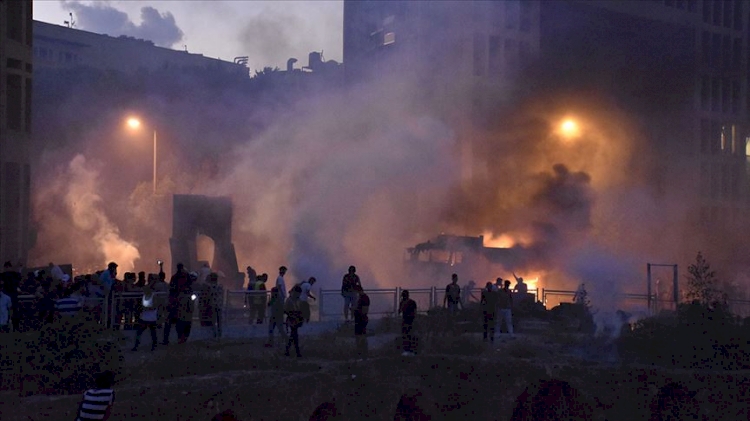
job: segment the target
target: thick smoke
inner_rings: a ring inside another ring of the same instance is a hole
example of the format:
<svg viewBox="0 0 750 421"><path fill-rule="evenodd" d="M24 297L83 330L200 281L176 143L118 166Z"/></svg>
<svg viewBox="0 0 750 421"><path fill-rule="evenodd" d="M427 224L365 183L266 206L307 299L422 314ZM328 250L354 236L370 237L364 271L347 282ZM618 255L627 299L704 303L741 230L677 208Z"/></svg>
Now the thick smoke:
<svg viewBox="0 0 750 421"><path fill-rule="evenodd" d="M55 218L52 223L63 223L57 226L58 232L44 232L43 235L56 237L52 242L56 244L51 250L45 250L50 256L49 260L59 262L60 256L89 256L88 260L78 260L73 263L91 266L80 268L85 271L105 268L108 261L116 261L125 270L133 270L140 255L136 246L122 238L119 230L106 214L103 199L98 193L102 188L100 183L101 165L87 161L82 155L77 155L70 161L54 184L49 186L36 197L45 204L36 203L36 209L50 209L57 215L45 214L46 218ZM72 245L76 250L68 250Z"/></svg>
<svg viewBox="0 0 750 421"><path fill-rule="evenodd" d="M703 240L687 222L686 210L696 206L667 180L658 182L661 163L654 158L660 132L642 122L656 107L639 94L653 87L638 86L637 68L620 85L609 80L594 89L578 68L597 75L609 73L574 65L608 63L574 55L569 66L556 66L564 49L532 65L543 72L527 71L509 84L537 89L519 92L485 89L487 97L503 99L477 111L466 99L472 92L463 79L454 81L430 63L416 78L447 81L433 91L403 75L381 72L376 80L343 90L295 91L297 85L280 74L277 85L265 86L262 78L247 84L206 75L191 78L181 74L150 75L146 84L125 77L117 83L66 92L48 111L35 115L47 124L63 111L69 120L57 127L63 132L82 126L103 136L65 136L66 148L92 156L115 156L98 178L101 201L91 201L127 239L137 239L143 258L137 265L167 257L171 223L170 194L186 193L230 196L235 204L233 237L241 269L247 265L272 275L280 264L289 265L294 280L316 275L324 288L335 288L347 266L356 265L368 287L443 283L443 279L410 279L403 267L404 249L443 233L476 236L486 232L523 238L514 258L476 279L480 285L486 278L540 275L540 287L570 289L585 281L593 300L606 305L620 292L644 293L645 262L687 263ZM49 152L36 185L56 185L55 190L37 189L35 213L42 222L36 254L44 261L66 259L54 257L61 250L77 250L63 256L75 262L103 261L81 247L87 240L76 233L61 235L56 228L73 224L72 215L54 215L61 202L53 191L67 191L66 185L50 183L71 170L46 164L72 160ZM160 134L159 195L149 193L149 148L117 147L113 133L128 110L137 107L142 114L152 116ZM269 63L288 56L280 46L293 44L283 28L293 26L281 16L262 16L246 34ZM573 117L581 127L580 136L567 140L556 132L562 118ZM264 41L275 30L276 44ZM281 52L262 51L269 44ZM111 92L109 85L128 88ZM469 168L474 177L460 177Z"/></svg>
<svg viewBox="0 0 750 421"><path fill-rule="evenodd" d="M105 3L93 2L90 6L76 1L61 0L63 8L73 12L78 24L82 29L97 33L108 34L115 36L123 35L152 41L156 46L171 47L183 40L183 32L178 26L172 13L168 12L161 13L157 9L147 6L141 8L141 24L134 24L127 14Z"/></svg>

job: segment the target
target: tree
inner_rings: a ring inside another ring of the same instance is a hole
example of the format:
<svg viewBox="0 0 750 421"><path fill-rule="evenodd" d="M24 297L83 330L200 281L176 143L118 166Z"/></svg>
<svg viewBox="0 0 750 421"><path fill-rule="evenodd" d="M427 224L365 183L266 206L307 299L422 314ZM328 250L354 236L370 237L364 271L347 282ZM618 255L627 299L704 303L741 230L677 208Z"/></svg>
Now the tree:
<svg viewBox="0 0 750 421"><path fill-rule="evenodd" d="M721 295L718 287L718 282L715 271L711 270L710 266L700 251L698 252L695 263L688 266L688 270L689 274L688 279L688 287L686 297L690 300L696 300L701 304L707 306L712 304L719 299Z"/></svg>

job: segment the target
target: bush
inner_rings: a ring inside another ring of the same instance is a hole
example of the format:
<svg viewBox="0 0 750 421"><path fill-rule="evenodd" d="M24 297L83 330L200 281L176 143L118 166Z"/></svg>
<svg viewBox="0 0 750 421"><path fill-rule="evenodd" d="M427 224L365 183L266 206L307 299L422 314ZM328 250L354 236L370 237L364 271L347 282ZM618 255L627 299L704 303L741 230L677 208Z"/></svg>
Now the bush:
<svg viewBox="0 0 750 421"><path fill-rule="evenodd" d="M58 321L44 326L39 331L20 334L7 335L6 342L0 351L0 359L5 369L2 385L3 389L19 389L22 396L38 393L56 394L61 393L81 393L93 384L93 375L107 369L119 374L123 357L119 345L120 337L118 333L107 329L97 323L78 318L71 318Z"/></svg>
<svg viewBox="0 0 750 421"><path fill-rule="evenodd" d="M696 301L692 303L679 305L676 314L651 317L635 323L630 330L624 330L618 341L618 348L623 358L662 365L689 368L700 368L743 369L750 368L750 346L748 346L748 329L744 327L739 318L733 315L724 306L710 307Z"/></svg>

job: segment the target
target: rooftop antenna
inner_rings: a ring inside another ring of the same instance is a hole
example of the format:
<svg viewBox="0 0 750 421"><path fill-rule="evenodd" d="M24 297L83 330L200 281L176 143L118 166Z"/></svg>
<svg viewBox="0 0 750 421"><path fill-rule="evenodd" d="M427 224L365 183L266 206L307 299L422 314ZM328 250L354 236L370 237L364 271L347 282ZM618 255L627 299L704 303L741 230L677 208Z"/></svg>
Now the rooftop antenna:
<svg viewBox="0 0 750 421"><path fill-rule="evenodd" d="M71 12L69 13L70 19L71 20L68 20L64 21L64 24L67 25L68 28L75 28L75 25L76 23L73 17L73 13Z"/></svg>

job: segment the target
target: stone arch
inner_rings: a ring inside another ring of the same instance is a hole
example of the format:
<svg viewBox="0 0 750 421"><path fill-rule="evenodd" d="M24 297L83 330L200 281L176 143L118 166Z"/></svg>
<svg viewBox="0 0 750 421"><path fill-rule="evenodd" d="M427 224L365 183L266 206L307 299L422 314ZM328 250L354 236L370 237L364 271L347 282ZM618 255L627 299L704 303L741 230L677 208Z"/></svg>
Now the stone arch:
<svg viewBox="0 0 750 421"><path fill-rule="evenodd" d="M189 271L197 271L201 265L198 261L197 240L199 234L208 237L214 241L214 251L212 269L217 272L223 272L226 277L223 282L228 288L237 288L242 285L244 275L239 272L235 250L231 238L233 210L231 199L226 197L211 197L200 195L173 195L173 229L170 244L173 265L182 262Z"/></svg>

